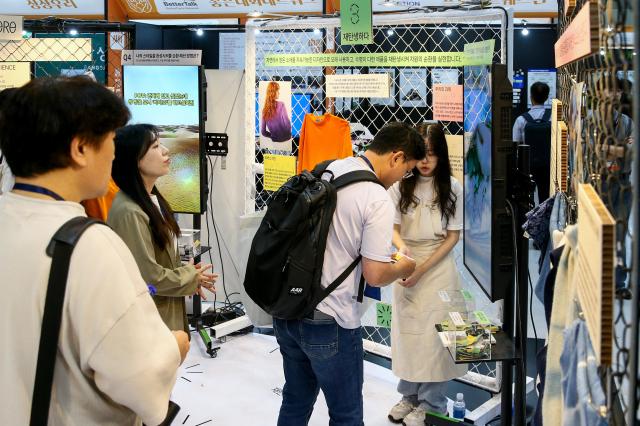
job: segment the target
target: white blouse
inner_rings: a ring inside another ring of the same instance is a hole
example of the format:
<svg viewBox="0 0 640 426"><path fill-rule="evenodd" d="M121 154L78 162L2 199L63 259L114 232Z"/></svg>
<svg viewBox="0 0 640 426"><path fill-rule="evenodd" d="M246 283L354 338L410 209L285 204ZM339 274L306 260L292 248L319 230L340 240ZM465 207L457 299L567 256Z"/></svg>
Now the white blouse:
<svg viewBox="0 0 640 426"><path fill-rule="evenodd" d="M456 178L451 177L451 190L456 198L455 207L456 207L454 216L450 217L448 222L441 213L439 206L434 202L436 195L433 181L433 177L418 176L418 181L415 188L414 194L419 201L419 206L410 206L407 211L406 216L414 216L416 207L430 207L432 214L437 214L441 216L443 230L448 230L457 231L463 229L463 190L462 186ZM394 204L395 208L394 224L401 224L402 220L402 215L399 205L400 198L399 181L389 188L388 192Z"/></svg>

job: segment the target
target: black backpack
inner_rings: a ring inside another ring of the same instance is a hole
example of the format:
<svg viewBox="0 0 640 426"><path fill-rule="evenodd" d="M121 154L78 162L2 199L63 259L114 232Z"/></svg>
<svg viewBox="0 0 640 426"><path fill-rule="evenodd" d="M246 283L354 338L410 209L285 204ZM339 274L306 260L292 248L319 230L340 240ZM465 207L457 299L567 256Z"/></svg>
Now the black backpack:
<svg viewBox="0 0 640 426"><path fill-rule="evenodd" d="M544 166L549 167L550 161L551 127L551 110L547 109L541 118L534 120L528 112L522 115L526 121L524 132L524 143L530 146L530 163L532 167L539 166Z"/></svg>
<svg viewBox="0 0 640 426"><path fill-rule="evenodd" d="M319 303L345 280L361 260L361 255L354 259L347 269L326 288L321 287L322 270L327 237L336 206L338 190L356 182L372 182L382 185L373 172L362 170L349 172L328 182L320 177L325 173L331 173L327 168L332 161L325 161L314 168L313 172L305 171L289 179L274 195L252 242L244 282L245 291L257 305L274 317L282 319L299 319L312 312ZM357 300L362 301L364 284L362 279Z"/></svg>

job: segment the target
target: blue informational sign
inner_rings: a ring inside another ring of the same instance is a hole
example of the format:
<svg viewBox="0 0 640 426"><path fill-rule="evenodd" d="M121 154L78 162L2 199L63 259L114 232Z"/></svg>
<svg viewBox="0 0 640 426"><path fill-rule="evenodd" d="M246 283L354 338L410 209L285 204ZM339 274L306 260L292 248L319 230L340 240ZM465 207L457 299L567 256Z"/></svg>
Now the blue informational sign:
<svg viewBox="0 0 640 426"><path fill-rule="evenodd" d="M528 106L530 109L532 105L530 97L530 89L533 84L537 82L542 82L547 84L550 88L549 98L545 104L546 106L551 107L551 100L557 97L556 92L556 85L557 73L555 68L551 68L549 69L529 69L527 72L527 92Z"/></svg>

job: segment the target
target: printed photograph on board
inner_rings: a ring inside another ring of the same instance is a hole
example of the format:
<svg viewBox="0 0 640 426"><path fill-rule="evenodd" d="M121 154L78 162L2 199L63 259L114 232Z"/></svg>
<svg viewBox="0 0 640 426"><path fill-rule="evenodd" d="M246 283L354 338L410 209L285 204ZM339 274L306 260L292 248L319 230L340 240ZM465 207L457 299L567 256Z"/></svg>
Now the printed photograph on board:
<svg viewBox="0 0 640 426"><path fill-rule="evenodd" d="M400 72L400 78L399 82L400 86L399 90L400 96L400 107L427 107L427 69L402 69Z"/></svg>
<svg viewBox="0 0 640 426"><path fill-rule="evenodd" d="M292 113L291 98L292 100L291 82L283 81L261 81L259 85L259 120L260 138L259 136L260 148L272 151L285 152L290 153L292 150Z"/></svg>

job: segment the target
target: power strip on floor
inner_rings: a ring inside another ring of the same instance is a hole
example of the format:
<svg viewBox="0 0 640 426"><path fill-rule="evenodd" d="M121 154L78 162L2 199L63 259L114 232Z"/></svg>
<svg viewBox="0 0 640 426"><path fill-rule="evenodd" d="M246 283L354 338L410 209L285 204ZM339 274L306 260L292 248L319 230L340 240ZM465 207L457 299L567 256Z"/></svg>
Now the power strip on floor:
<svg viewBox="0 0 640 426"><path fill-rule="evenodd" d="M210 332L212 337L218 339L253 325L247 315L244 315L221 323L211 327Z"/></svg>

